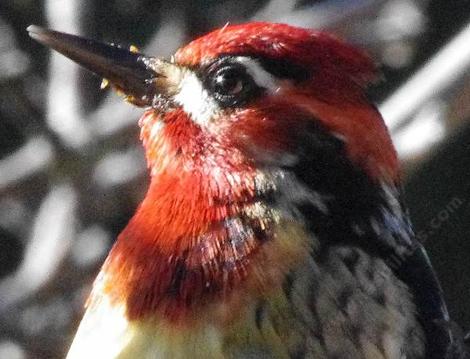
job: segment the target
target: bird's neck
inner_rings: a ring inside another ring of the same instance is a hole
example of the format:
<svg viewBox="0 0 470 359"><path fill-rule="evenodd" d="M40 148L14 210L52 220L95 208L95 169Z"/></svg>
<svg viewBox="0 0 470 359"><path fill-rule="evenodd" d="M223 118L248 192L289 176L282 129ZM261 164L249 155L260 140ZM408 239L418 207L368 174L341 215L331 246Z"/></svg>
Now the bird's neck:
<svg viewBox="0 0 470 359"><path fill-rule="evenodd" d="M407 219L398 200L398 191L393 183L371 182L367 175L344 159L344 149L334 143L320 148L327 148L327 152L319 152L309 137L301 146L303 150L295 166L287 169L273 167L262 171L224 161L228 156L205 158L207 166L188 166L189 161L178 161L185 152L168 150L155 134L155 124L146 128L146 121L157 121L156 116L144 117L142 125L143 138L153 175L147 195L129 224L120 235L103 268L100 285L92 298L105 294L113 302L125 306L128 320L159 317L171 322L196 321L202 311L220 312L222 321L227 319L226 307L230 307L234 315L246 302L247 298L262 297L282 285L285 275L305 259L312 251L340 243L347 238L356 245L376 243L378 252L388 246L392 248L397 243L405 245L410 232ZM172 131L171 126L166 126L164 131Z"/></svg>
<svg viewBox="0 0 470 359"><path fill-rule="evenodd" d="M217 316L219 322L224 322L237 313L237 307L243 307L248 298L264 296L281 285L283 276L306 252L302 225L288 221L270 210L262 197L267 180L261 172L238 161L236 154L221 153L215 144L201 148L193 141L199 137L195 133L186 141L182 140L177 128L177 121L184 120L180 115L161 128L154 123L160 119L151 114L141 120L143 140L152 174L151 184L144 200L127 226L118 238L102 270L102 280L110 284L98 285L91 298L106 295L115 303L125 306L127 319L138 320L154 317L175 323L187 323L200 321L202 311L211 311L210 318ZM178 143L193 146L189 151L183 147L175 151L171 146L172 136L179 136ZM295 243L287 243L292 234L299 238ZM276 266L260 276L268 267ZM192 157L197 161L202 158L203 162L192 162ZM166 132L155 135L157 130ZM202 151L198 156L190 155ZM165 143L158 141L165 137Z"/></svg>
<svg viewBox="0 0 470 359"><path fill-rule="evenodd" d="M109 284L104 291L118 303L125 303L128 320L137 320L154 317L175 323L197 322L201 312L211 312L210 319L217 311L220 322L229 321L250 299L263 297L277 290L284 282L286 274L295 269L311 253L337 245L350 244L383 253L402 247L402 252L407 250L410 231L407 219L393 189L385 187L377 188L377 203L373 204L372 199L358 198L343 200L319 196L303 203L286 203L290 200L297 201L294 194L271 193L259 201L254 197L238 202L217 202L217 195L201 192L202 184L197 182L184 183L199 176L193 173L187 179L173 178L153 180L147 196L126 228L119 237L104 267ZM300 194L305 188L284 189L292 184L293 177L283 174L283 179L278 178L278 188L288 191L293 190ZM359 204L350 201L364 201Z"/></svg>

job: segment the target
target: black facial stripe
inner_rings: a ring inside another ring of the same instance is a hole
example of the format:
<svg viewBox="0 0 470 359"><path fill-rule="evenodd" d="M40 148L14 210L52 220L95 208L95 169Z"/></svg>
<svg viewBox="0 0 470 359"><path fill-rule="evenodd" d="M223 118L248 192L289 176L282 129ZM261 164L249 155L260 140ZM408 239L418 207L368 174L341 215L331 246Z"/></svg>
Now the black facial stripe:
<svg viewBox="0 0 470 359"><path fill-rule="evenodd" d="M307 80L312 76L311 71L302 66L285 59L276 59L257 56L252 56L244 54L234 54L230 55L222 55L215 60L204 66L197 71L202 79L207 69L215 65L222 66L224 63L235 62L237 57L242 57L254 59L265 70L277 78L285 80L292 80L296 82L302 82Z"/></svg>
<svg viewBox="0 0 470 359"><path fill-rule="evenodd" d="M387 206L380 184L374 183L364 171L357 164L350 161L343 141L331 134L329 130L323 127L318 119L310 119L302 127L295 130L295 147L291 148L297 159L296 163L283 167L294 174L296 179L308 188L328 198L328 212L324 212L313 204L308 202L299 204L299 209L311 230L318 236L321 242L332 243L345 242L344 233L351 233L349 239L354 241L358 246L362 238L351 238L356 235L351 231L351 225L356 224L364 233L364 239L376 235L370 226L369 219L374 217L381 218L381 210ZM371 241L378 246L380 241ZM367 245L371 247L374 245L369 243Z"/></svg>
<svg viewBox="0 0 470 359"><path fill-rule="evenodd" d="M208 64L196 70L196 74L202 82L205 88L213 97L217 101L221 107L239 107L256 98L262 94L264 89L258 86L245 65L239 61L233 56L223 56Z"/></svg>
<svg viewBox="0 0 470 359"><path fill-rule="evenodd" d="M252 59L267 72L279 80L290 80L296 83L306 81L311 75L310 71L301 66L297 65L285 60L234 54L232 55L223 55L211 62L197 69L193 69L206 88L222 107L237 107L245 104L261 95L266 89L259 86L251 75L248 68L243 62L238 60L239 57ZM225 90L230 90L222 85L230 84L236 89L233 79L237 78L240 80L241 91L234 93ZM231 77L231 82L223 81L223 76Z"/></svg>
<svg viewBox="0 0 470 359"><path fill-rule="evenodd" d="M295 82L302 82L307 80L311 77L311 73L305 68L299 65L293 63L287 60L279 59L275 59L260 57L254 57L261 66L268 72L274 76L280 79L287 80L291 80Z"/></svg>

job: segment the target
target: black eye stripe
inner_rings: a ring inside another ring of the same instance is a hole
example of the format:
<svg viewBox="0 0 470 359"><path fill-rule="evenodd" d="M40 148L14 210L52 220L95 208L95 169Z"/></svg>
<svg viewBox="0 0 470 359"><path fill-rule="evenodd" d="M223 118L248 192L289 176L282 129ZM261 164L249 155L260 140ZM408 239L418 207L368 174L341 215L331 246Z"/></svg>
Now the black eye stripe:
<svg viewBox="0 0 470 359"><path fill-rule="evenodd" d="M209 64L201 68L196 72L198 77L202 82L205 88L222 107L236 107L242 105L251 100L259 96L263 90L256 83L251 75L250 75L246 66L235 58L231 56L226 56L220 58Z"/></svg>
<svg viewBox="0 0 470 359"><path fill-rule="evenodd" d="M290 61L283 59L274 59L262 57L245 55L242 54L238 55L221 55L220 57L199 69L198 73L203 76L208 69L213 66L223 66L224 63L237 62L236 57L241 57L250 58L254 60L266 71L278 79L291 80L298 82L302 82L307 80L312 76L311 71L300 65L295 64Z"/></svg>
<svg viewBox="0 0 470 359"><path fill-rule="evenodd" d="M255 62L265 71L274 77L280 80L291 80L297 82L302 82L307 80L310 76L310 72L300 66L284 60L261 58L263 57L252 57L244 55L222 55L217 59L194 70L206 89L222 107L236 107L244 104L260 96L266 89L257 84L251 73L248 65L239 59L248 59ZM235 79L239 79L239 83L234 83ZM227 82L228 78L232 82Z"/></svg>
<svg viewBox="0 0 470 359"><path fill-rule="evenodd" d="M301 82L305 81L311 77L311 72L299 65L291 63L291 62L286 60L272 59L259 57L255 57L258 63L268 72L274 76L280 79L288 80L292 80L296 82Z"/></svg>

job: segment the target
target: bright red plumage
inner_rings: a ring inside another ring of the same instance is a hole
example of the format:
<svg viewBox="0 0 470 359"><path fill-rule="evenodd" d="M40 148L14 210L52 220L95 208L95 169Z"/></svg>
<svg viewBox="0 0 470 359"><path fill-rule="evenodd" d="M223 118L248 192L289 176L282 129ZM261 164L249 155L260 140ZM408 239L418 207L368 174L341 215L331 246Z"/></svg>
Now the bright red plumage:
<svg viewBox="0 0 470 359"><path fill-rule="evenodd" d="M109 294L118 301L126 300L129 317L135 319L157 314L172 320L187 319L187 315L223 296L227 298L233 290L250 276L250 267L261 244L254 240L234 252L228 241L228 234L221 223L226 219L239 216L244 206L253 202L256 196L255 179L256 164L250 150L275 156L291 150L297 141L298 134L304 133L314 118L335 135L347 139L346 146L351 160L364 169L375 180L397 181L398 165L395 152L380 114L366 101L361 87L374 76L374 67L370 59L358 50L326 34L279 24L253 23L226 27L199 38L177 52L175 57L177 65L199 67L222 55L240 54L287 60L308 68L312 73L312 78L297 87L287 87L281 97L267 96L254 101L244 108L227 114L227 123L221 126L217 134L207 133L194 123L184 111L177 109L161 114L152 109L147 111L140 121L141 135L152 176L151 187L136 214L119 238L105 266L111 284ZM167 291L181 263L167 259L183 257L183 253L188 253L195 269L175 290L175 295L168 295ZM227 272L223 270L225 263L238 256L243 258L243 264L237 265ZM199 266L211 268L208 272L198 273ZM232 181L227 180L227 173L237 178Z"/></svg>
<svg viewBox="0 0 470 359"><path fill-rule="evenodd" d="M376 78L376 68L371 58L361 51L327 33L299 28L283 24L257 22L247 24L228 26L212 32L193 41L178 51L175 56L177 63L185 66L196 67L209 62L221 55L234 55L241 54L272 59L281 59L310 70L311 78L303 84L286 90L281 98L272 99L264 98L248 107L245 112L233 116L248 118L239 124L246 127L250 126L249 117L253 118L252 131L257 132L257 141L264 138L269 141L269 135L279 136L284 134L289 125L287 118L292 118L291 122L299 119L291 111L296 102L299 107L312 114L330 130L349 141L347 145L351 157L375 179L388 178L398 181L398 160L392 143L380 114L364 96L363 87ZM267 118L277 117L280 121L271 124L277 129L266 134L262 135L263 125L257 120L265 114Z"/></svg>
<svg viewBox="0 0 470 359"><path fill-rule="evenodd" d="M426 352L446 351L447 331L434 323L448 317L438 284L422 249L415 239L400 197L398 160L381 115L367 99L363 88L376 77L373 62L362 52L328 34L279 24L254 23L224 27L200 38L179 50L172 61L153 58L62 34L40 30L33 35L104 76L111 76L111 81L133 104L150 106L140 121L141 135L152 180L145 199L113 247L94 286L86 314L69 354L71 358L83 358L85 353L97 354L90 328L101 327L106 358L158 357L239 358L345 357L374 359L423 358ZM443 341L435 345L430 338L437 334Z"/></svg>
<svg viewBox="0 0 470 359"><path fill-rule="evenodd" d="M261 56L267 58L287 60L294 64L303 66L315 72L336 74L343 78L348 78L361 85L366 85L375 78L376 74L375 66L371 58L361 51L327 33L295 27L283 24L259 22L237 25L229 25L214 31L193 41L176 52L175 58L178 63L187 66L198 66L221 55L228 55Z"/></svg>

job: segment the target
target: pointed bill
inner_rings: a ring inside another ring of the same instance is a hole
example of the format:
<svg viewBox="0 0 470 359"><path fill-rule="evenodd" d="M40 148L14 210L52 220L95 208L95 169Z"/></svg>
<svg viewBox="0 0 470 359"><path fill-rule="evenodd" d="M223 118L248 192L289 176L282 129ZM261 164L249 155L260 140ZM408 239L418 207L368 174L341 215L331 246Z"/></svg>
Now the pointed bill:
<svg viewBox="0 0 470 359"><path fill-rule="evenodd" d="M26 29L31 37L42 44L53 49L107 80L119 91L125 94L129 101L139 106L151 106L155 97L160 95L167 96L166 82L161 80L167 77L168 67L176 68L176 66L157 58L149 57L131 50L124 49L119 47L65 33L54 31L31 25Z"/></svg>

